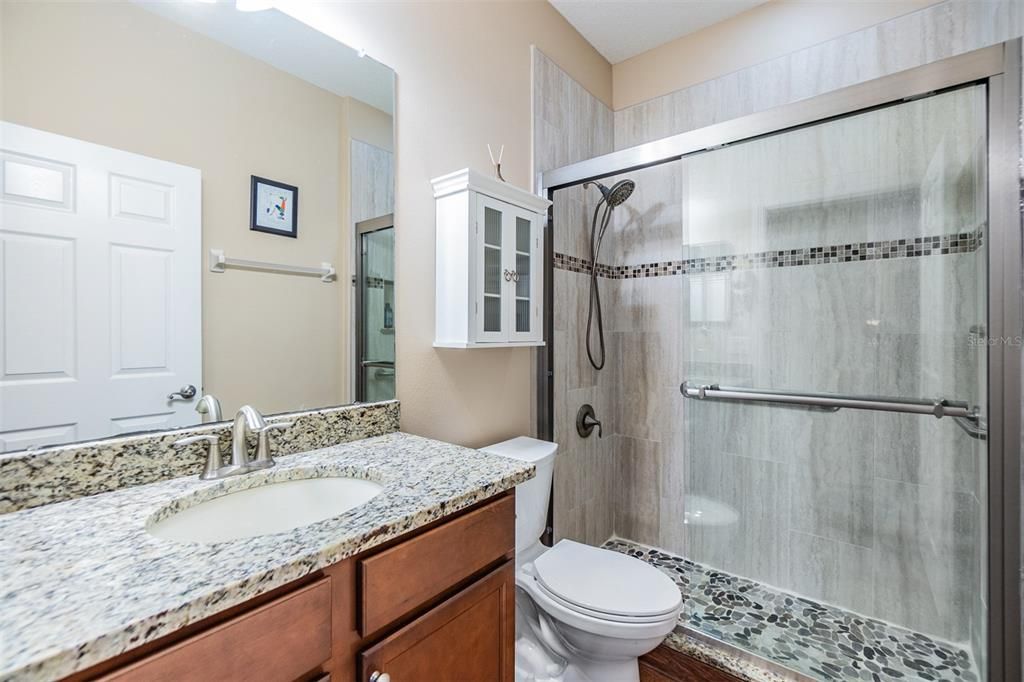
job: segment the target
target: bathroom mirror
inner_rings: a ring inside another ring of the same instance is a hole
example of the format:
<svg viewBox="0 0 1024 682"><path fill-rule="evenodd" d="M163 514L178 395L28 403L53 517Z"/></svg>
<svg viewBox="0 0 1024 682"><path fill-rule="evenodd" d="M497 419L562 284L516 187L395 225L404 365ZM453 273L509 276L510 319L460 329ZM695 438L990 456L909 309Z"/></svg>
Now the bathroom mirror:
<svg viewBox="0 0 1024 682"><path fill-rule="evenodd" d="M269 414L394 397L393 120L395 75L389 68L275 9L241 12L255 3L181 1L0 3L0 433L0 452L184 426L211 419L196 412L204 393L217 397L227 420L245 403Z"/></svg>

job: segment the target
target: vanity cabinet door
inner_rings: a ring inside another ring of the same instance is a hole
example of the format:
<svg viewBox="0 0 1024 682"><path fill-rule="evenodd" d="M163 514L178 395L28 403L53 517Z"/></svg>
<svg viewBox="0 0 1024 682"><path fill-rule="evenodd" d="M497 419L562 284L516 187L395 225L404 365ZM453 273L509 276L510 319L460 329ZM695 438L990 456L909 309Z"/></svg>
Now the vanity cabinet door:
<svg viewBox="0 0 1024 682"><path fill-rule="evenodd" d="M360 681L368 682L375 673L387 674L392 682L512 682L514 675L514 560L511 560L361 654Z"/></svg>

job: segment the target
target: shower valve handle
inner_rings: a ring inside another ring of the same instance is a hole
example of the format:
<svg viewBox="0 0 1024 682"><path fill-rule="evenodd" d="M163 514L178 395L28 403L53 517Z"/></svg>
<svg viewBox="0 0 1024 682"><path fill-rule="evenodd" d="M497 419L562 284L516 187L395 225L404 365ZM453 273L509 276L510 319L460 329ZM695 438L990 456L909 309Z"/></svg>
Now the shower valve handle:
<svg viewBox="0 0 1024 682"><path fill-rule="evenodd" d="M601 421L596 419L594 408L589 404L584 404L577 413L576 424L577 431L580 436L584 438L589 437L596 427L599 439L603 437Z"/></svg>

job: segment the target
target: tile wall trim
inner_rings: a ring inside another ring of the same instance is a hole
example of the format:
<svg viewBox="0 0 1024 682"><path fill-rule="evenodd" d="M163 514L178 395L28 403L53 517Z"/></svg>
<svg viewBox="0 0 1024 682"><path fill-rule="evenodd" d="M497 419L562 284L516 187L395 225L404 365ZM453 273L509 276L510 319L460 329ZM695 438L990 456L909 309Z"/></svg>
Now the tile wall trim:
<svg viewBox="0 0 1024 682"><path fill-rule="evenodd" d="M172 445L176 440L193 435L214 434L219 436L222 455L230 452L231 421L167 430L0 454L0 514L8 513L129 487L200 473L205 465L205 446L200 443L177 449ZM266 417L269 423L285 421L292 422L291 426L276 432L272 437L275 456L284 456L393 432L399 429L400 403L396 400L376 403L359 404L280 414Z"/></svg>
<svg viewBox="0 0 1024 682"><path fill-rule="evenodd" d="M737 270L761 269L888 259L898 259L974 252L983 246L983 229L979 228L970 232L966 232L913 238L862 242L784 250L763 251L702 258L623 265L597 264L597 277L611 279L626 279L722 272ZM590 275L592 268L590 260L555 252L553 259L554 268Z"/></svg>

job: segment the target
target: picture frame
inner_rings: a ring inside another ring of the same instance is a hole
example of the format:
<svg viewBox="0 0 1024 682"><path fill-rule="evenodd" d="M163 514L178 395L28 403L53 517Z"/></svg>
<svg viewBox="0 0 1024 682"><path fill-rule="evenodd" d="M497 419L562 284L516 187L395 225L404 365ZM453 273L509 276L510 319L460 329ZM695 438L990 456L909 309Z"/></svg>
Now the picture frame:
<svg viewBox="0 0 1024 682"><path fill-rule="evenodd" d="M250 230L294 238L297 238L298 228L298 201L299 189L295 186L253 175L251 179L250 192Z"/></svg>

